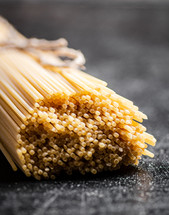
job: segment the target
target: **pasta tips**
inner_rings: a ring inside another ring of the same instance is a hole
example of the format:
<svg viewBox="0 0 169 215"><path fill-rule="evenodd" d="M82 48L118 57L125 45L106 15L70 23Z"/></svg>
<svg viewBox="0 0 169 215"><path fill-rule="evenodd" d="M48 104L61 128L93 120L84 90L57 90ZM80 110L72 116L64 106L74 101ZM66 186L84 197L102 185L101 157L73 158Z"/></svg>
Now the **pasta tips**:
<svg viewBox="0 0 169 215"><path fill-rule="evenodd" d="M49 54L47 50L50 46L50 42L45 42L46 47L41 50L34 46L31 50L34 49L33 54L26 47L21 49L17 46L15 41L15 46L11 48L7 47L0 50L0 73L1 77L0 82L0 130L1 150L7 158L14 170L16 170L15 163L28 176L33 176L37 179L48 178L55 179L56 175L63 171L69 174L78 171L83 174L90 172L90 173L95 174L102 171L111 171L116 169L123 165L133 164L138 165L139 161L143 155L147 155L153 158L153 154L147 150L148 144L155 146L155 138L146 132L146 128L140 124L146 117L132 102L120 96L113 91L106 87L107 83L77 69L79 65L76 58L77 67L75 68L75 60L72 64L66 65L51 65L43 64L39 58L39 49L42 57L44 55ZM50 50L50 56L55 57L58 61L58 57ZM56 48L58 54L60 50L58 44ZM44 45L44 41L42 41L42 47ZM38 40L35 44L39 44Z"/></svg>

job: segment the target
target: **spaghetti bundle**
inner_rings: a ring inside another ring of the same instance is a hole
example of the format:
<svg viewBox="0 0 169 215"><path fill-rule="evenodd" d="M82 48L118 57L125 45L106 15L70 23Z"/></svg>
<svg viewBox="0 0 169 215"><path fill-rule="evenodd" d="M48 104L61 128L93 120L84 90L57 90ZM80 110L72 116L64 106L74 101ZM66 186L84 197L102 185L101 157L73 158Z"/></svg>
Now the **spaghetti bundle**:
<svg viewBox="0 0 169 215"><path fill-rule="evenodd" d="M20 34L6 21L1 18L0 23L0 113L0 146L2 151L10 163L14 170L17 170L16 165L28 176L34 176L36 179L47 178L55 179L56 175L62 171L70 175L74 171L79 171L83 174L90 172L94 174L98 172L117 169L122 165L126 165L133 164L137 165L142 155L147 155L153 158L153 154L147 150L147 144L155 146L155 138L146 132L146 128L139 123L147 118L132 102L120 96L110 89L106 87L107 83L79 70L85 62L81 52L67 48L67 44L66 40L62 39L50 42L45 40L28 39ZM70 58L65 61L63 57Z"/></svg>

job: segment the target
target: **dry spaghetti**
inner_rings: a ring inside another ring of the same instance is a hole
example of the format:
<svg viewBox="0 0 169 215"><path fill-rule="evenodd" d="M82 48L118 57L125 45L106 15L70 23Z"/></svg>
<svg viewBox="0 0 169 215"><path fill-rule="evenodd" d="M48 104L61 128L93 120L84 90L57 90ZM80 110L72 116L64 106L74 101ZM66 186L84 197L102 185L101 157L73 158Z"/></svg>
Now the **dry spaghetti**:
<svg viewBox="0 0 169 215"><path fill-rule="evenodd" d="M16 170L16 165L21 168L27 176L34 176L36 179L47 178L55 179L56 175L62 171L70 175L74 171L79 171L83 174L90 172L94 174L98 172L117 169L122 165L126 165L133 164L137 165L142 155L147 155L153 158L153 154L147 150L147 144L155 146L155 138L146 132L146 128L139 123L147 118L132 102L120 96L107 87L105 82L79 70L85 62L82 53L68 48L66 40L62 39L51 42L44 40L28 39L20 34L6 21L1 18L0 23L0 73L1 77L0 82L0 148L8 160L14 170ZM68 57L70 60L63 60L62 57Z"/></svg>

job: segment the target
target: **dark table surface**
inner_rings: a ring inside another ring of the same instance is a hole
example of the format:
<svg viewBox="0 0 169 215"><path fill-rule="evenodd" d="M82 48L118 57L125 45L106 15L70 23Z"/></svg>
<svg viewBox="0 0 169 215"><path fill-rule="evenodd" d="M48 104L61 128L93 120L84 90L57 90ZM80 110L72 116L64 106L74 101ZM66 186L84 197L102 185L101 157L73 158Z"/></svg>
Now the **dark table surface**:
<svg viewBox="0 0 169 215"><path fill-rule="evenodd" d="M54 181L37 181L31 178L27 178L19 171L14 173L8 164L2 154L0 154L0 215L45 215L62 214L67 215L71 214L76 215L112 214L149 215L165 215L169 214L169 3L166 1L159 3L151 1L142 3L142 1L132 3L124 1L104 1L86 1L64 1L64 3L60 1L47 3L26 3L22 2L14 3L0 2L0 14L7 18L23 33L29 37L37 37L51 39L55 39L60 37L64 37L68 39L70 47L82 50L86 57L87 61L86 65L87 72L108 82L109 86L118 93L134 101L149 118L144 124L148 129L157 139L157 143L156 148L150 150L156 154L154 159L144 157L138 167L129 166L110 173L103 173L95 176L89 175L85 176L77 175L69 176L61 175Z"/></svg>

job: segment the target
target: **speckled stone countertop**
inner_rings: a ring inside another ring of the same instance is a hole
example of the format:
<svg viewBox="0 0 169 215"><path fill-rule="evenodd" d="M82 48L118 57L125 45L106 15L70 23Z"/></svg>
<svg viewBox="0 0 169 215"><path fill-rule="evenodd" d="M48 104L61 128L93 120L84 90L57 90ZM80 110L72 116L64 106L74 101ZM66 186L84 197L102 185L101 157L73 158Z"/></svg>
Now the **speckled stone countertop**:
<svg viewBox="0 0 169 215"><path fill-rule="evenodd" d="M108 1L96 3L97 1L85 3L85 1L71 1L44 3L24 3L24 1L7 3L0 1L0 14L7 18L23 33L27 36L33 36L42 38L55 39L61 37L67 38L71 47L82 50L86 57L87 61L86 66L87 72L108 82L109 87L121 95L134 101L149 118L144 124L148 129L157 139L157 144L155 148L150 150L156 154L154 159L144 157L138 167L122 167L120 170L109 173L104 173L94 176L90 175L82 176L77 174L72 176L61 175L54 181L37 181L31 178L27 178L19 171L14 173L0 152L0 215L52 215L57 214L72 215L88 215L113 214L120 215L125 214L136 215L165 215L169 214L169 26L169 3L159 3L151 1L148 3L128 3Z"/></svg>

